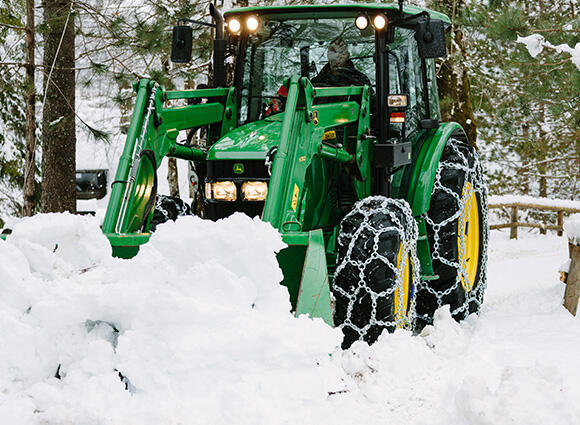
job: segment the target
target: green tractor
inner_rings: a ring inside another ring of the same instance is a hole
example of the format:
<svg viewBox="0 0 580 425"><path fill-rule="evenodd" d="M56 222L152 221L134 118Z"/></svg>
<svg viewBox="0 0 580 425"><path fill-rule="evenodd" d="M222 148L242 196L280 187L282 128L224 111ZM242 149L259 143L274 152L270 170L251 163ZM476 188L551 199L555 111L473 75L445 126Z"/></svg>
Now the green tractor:
<svg viewBox="0 0 580 425"><path fill-rule="evenodd" d="M360 338L372 343L386 329L406 328L417 331L430 322L436 308L450 304L451 314L458 320L479 311L485 289L488 232L486 187L477 154L460 125L441 122L433 59L445 56L445 31L451 24L445 14L400 4L323 5L248 7L221 13L210 5L215 37L213 48L213 87L168 92L146 78L135 84L136 103L102 227L117 257L130 258L149 240L159 202L156 171L165 156L191 161L193 179L200 187L191 210L213 221L238 212L260 217L278 230L287 246L277 255L295 314L307 314L343 328L345 348ZM173 30L172 61L184 63L191 59L193 21L184 19ZM176 141L181 131L188 135L184 141Z"/></svg>

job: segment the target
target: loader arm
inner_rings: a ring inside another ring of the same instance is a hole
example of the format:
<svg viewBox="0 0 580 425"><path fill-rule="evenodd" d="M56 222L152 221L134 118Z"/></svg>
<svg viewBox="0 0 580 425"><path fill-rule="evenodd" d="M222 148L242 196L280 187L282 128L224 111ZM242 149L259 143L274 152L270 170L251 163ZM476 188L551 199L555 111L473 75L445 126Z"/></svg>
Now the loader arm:
<svg viewBox="0 0 580 425"><path fill-rule="evenodd" d="M149 230L156 194L156 172L165 156L194 160L205 160L205 151L194 147L179 145L176 140L180 130L209 125L210 132L209 143L213 142L236 126L237 113L235 88L225 88L177 91L165 91L152 81L142 79L135 86L137 97L135 107L128 131L124 150L120 158L103 225L103 231L111 243L114 255L126 258L135 255L140 245L146 243L150 237ZM165 106L166 101L184 100L207 99L205 103L174 107Z"/></svg>
<svg viewBox="0 0 580 425"><path fill-rule="evenodd" d="M369 127L369 102L368 87L342 87L314 89L309 80L303 77L293 76L285 83L289 86L285 114L282 126L280 144L273 163L269 193L262 218L270 223L282 232L303 230L303 223L301 219L303 193L306 177L306 171L315 156L319 156L327 160L355 164L370 191L370 178L369 143L364 137ZM356 148L350 153L341 143L331 146L324 143L323 137L327 130L350 123L357 123L356 140ZM361 102L346 101L313 105L314 98L323 98L342 97L348 95L361 96ZM361 197L368 196L368 193L360 193Z"/></svg>
<svg viewBox="0 0 580 425"><path fill-rule="evenodd" d="M283 284L288 287L292 304L297 315L304 314L320 318L333 325L328 276L328 258L335 252L336 225L330 237L325 240L322 228L306 228L304 219L306 211L309 207L307 188L315 183L307 181L307 171L317 157L325 160L356 166L362 181L357 182L357 190L362 198L370 193L370 173L369 142L364 136L369 128L369 87L354 87L314 88L306 77L293 76L284 83L288 89L288 95L281 132L280 143L273 164L268 197L266 201L262 218L278 229L288 247L279 254L278 259L284 274ZM338 143L331 145L324 143L324 136L327 131L342 125L351 125L355 127L352 136L354 143L345 145ZM334 103L314 104L317 97ZM361 100L340 100L346 96L351 96Z"/></svg>

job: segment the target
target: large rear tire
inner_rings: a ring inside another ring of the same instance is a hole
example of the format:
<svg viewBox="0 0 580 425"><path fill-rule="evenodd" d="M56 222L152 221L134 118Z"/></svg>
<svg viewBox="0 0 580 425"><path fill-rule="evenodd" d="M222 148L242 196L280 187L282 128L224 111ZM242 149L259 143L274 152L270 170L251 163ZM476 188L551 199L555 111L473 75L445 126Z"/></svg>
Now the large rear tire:
<svg viewBox="0 0 580 425"><path fill-rule="evenodd" d="M425 218L434 272L439 277L435 280L424 281L419 285L417 297L417 314L419 327L430 324L435 310L444 305L450 305L451 314L457 320L462 320L470 314L479 312L486 287L486 272L488 237L487 206L487 189L476 150L464 141L451 138L445 147L438 167L429 210Z"/></svg>
<svg viewBox="0 0 580 425"><path fill-rule="evenodd" d="M352 211L348 213L342 221L338 241L338 251L337 266L331 288L335 299L335 308L334 321L344 332L343 348L348 348L354 341L361 340L373 343L386 328L390 333L399 328L413 329L415 317L414 287L419 283L419 264L416 253L416 244L418 233L417 226L410 209L405 201L376 196L367 198L356 203Z"/></svg>

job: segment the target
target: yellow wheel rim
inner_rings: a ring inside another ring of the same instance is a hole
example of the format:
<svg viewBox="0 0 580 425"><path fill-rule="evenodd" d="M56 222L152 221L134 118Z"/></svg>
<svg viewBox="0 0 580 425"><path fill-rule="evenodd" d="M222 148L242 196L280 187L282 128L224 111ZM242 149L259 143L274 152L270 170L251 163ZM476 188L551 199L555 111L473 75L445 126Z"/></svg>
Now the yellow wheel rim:
<svg viewBox="0 0 580 425"><path fill-rule="evenodd" d="M480 243L480 239L479 212L476 194L471 183L467 181L463 187L462 198L464 200L463 209L459 218L458 229L458 240L459 262L461 266L461 281L463 288L467 291L471 291L475 282L478 268Z"/></svg>
<svg viewBox="0 0 580 425"><path fill-rule="evenodd" d="M397 257L397 282L402 282L402 284L396 288L394 297L395 317L397 320L397 327L400 328L406 323L405 318L407 314L407 310L409 295L409 290L411 278L411 270L409 258L409 253L403 251L403 245L401 245ZM402 297L400 293L401 289L403 292Z"/></svg>

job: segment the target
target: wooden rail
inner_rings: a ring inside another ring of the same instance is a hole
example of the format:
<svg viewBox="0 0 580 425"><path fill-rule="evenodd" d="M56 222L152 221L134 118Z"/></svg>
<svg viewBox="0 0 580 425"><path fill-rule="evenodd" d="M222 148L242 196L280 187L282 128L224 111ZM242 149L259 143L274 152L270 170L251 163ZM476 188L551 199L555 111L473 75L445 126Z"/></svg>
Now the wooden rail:
<svg viewBox="0 0 580 425"><path fill-rule="evenodd" d="M542 234L546 234L546 230L556 230L559 237L563 235L563 230L564 214L580 213L580 208L555 205L546 205L523 202L489 202L488 209L510 208L510 222L498 224L490 225L490 229L510 228L510 239L517 239L519 227L539 228ZM528 209L555 212L557 215L557 224L553 225L544 223L536 223L522 222L518 221L518 214L519 210L526 210Z"/></svg>

